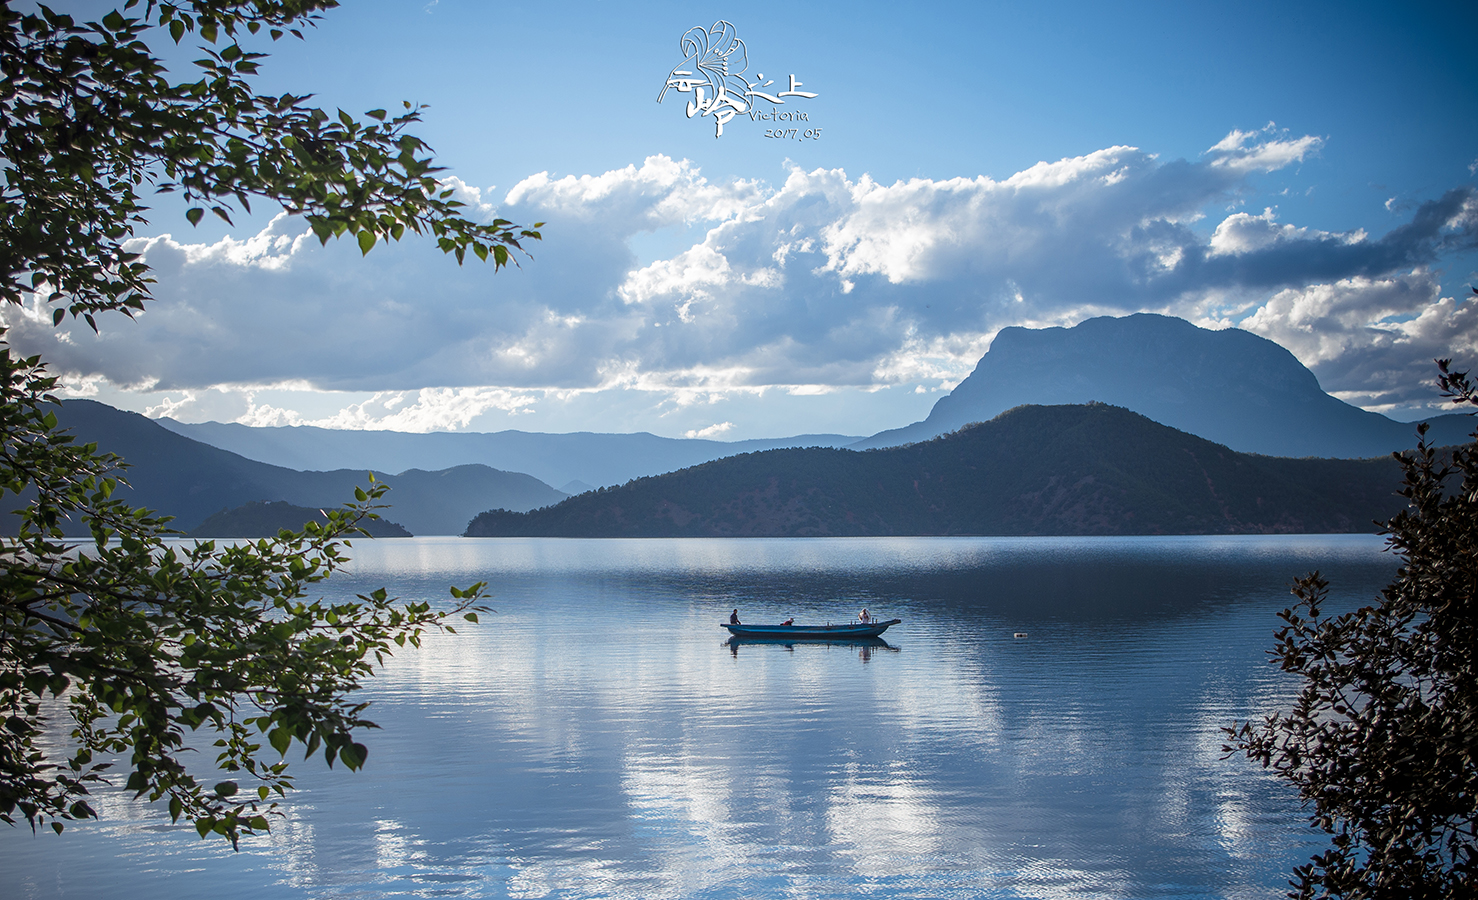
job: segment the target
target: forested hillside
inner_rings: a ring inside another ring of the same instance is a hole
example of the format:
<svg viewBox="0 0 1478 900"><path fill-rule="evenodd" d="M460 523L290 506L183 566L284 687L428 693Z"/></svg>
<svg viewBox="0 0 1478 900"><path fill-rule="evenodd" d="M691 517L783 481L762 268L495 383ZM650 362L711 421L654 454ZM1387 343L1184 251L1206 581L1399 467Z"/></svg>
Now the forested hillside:
<svg viewBox="0 0 1478 900"><path fill-rule="evenodd" d="M862 452L828 448L788 449L746 454L570 498L558 505L525 513L493 511L478 516L469 526L468 536L716 536L1144 534L1366 532L1401 508L1398 468L1393 460L1288 459L1245 454L1164 426L1123 408L1091 403L1083 406L1025 406L947 436L913 445Z"/></svg>
<svg viewBox="0 0 1478 900"><path fill-rule="evenodd" d="M327 519L321 509L296 506L283 501L253 501L235 509L215 513L189 532L189 537L206 538L253 538L274 536L281 530L301 530L305 523L312 521L323 523ZM382 519L364 521L361 525L371 537L382 538L411 537L411 533L398 524Z"/></svg>

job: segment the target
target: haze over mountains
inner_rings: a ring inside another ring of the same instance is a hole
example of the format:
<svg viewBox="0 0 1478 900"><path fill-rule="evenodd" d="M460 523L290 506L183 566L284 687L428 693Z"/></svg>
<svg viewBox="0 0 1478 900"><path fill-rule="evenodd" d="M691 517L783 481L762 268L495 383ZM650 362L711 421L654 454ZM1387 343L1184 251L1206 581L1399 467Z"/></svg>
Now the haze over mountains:
<svg viewBox="0 0 1478 900"><path fill-rule="evenodd" d="M859 437L823 434L729 442L711 440L662 438L648 433L620 434L591 433L547 434L509 430L493 433L419 433L335 430L311 426L254 427L213 422L189 424L167 419L155 420L176 433L265 463L299 469L359 468L398 472L408 468L437 469L475 463L527 474L570 493L686 467L738 453L792 446L843 446L856 442Z"/></svg>
<svg viewBox="0 0 1478 900"><path fill-rule="evenodd" d="M120 488L117 495L176 518L173 527L189 532L215 513L257 501L286 501L299 507L337 507L352 499L354 488L368 482L366 469L341 468L328 471L298 471L266 464L177 435L145 417L87 400L64 400L57 414L61 425L83 441L98 442L100 451L117 453L128 465L125 476L132 487ZM568 496L527 475L500 471L480 464L435 471L411 469L392 475L378 472L376 476L391 486L383 516L417 535L460 534L472 517L486 508L508 504L525 509L556 502ZM0 529L12 531L11 516L0 518Z"/></svg>
<svg viewBox="0 0 1478 900"><path fill-rule="evenodd" d="M1021 404L1051 405L1097 401L1130 409L1160 423L1242 451L1275 456L1353 458L1373 457L1415 446L1416 426L1355 407L1325 393L1312 373L1280 345L1241 329L1206 330L1178 318L1149 314L1089 319L1071 328L1027 329L1013 326L1000 331L972 374L937 403L925 421L873 435L851 446L858 448L886 447L932 438L973 422L985 421ZM1475 423L1467 415L1453 414L1429 418L1429 440L1441 446L1465 442Z"/></svg>

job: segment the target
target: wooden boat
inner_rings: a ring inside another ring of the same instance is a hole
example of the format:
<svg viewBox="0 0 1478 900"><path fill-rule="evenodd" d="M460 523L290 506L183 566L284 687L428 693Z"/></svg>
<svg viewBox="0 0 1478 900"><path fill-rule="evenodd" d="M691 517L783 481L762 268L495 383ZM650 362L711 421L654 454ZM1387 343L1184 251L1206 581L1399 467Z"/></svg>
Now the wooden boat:
<svg viewBox="0 0 1478 900"><path fill-rule="evenodd" d="M783 638L793 640L815 640L869 638L878 637L891 626L900 623L900 618L885 621L859 622L837 625L758 625L721 623L733 636L748 638Z"/></svg>

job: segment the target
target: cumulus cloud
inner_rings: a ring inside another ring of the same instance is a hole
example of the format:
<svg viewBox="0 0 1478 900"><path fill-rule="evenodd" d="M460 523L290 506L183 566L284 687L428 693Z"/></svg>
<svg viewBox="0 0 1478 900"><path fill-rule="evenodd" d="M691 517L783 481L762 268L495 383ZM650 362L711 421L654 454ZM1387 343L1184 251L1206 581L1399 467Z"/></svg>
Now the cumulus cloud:
<svg viewBox="0 0 1478 900"><path fill-rule="evenodd" d="M684 433L684 436L688 438L709 439L720 437L733 429L733 422L717 423L703 428L690 430Z"/></svg>
<svg viewBox="0 0 1478 900"><path fill-rule="evenodd" d="M1235 129L1206 153L1212 166L1241 174L1274 171L1302 161L1321 147L1322 140L1311 135L1292 139L1277 139L1278 130L1272 122L1259 132L1245 132Z"/></svg>
<svg viewBox="0 0 1478 900"><path fill-rule="evenodd" d="M1278 225L1273 209L1267 208L1260 217L1241 212L1232 214L1218 224L1209 243L1210 257L1245 254L1281 244L1286 245L1315 238L1321 240L1333 237L1346 243L1354 244L1365 240L1366 234L1361 230L1338 236L1286 224Z"/></svg>
<svg viewBox="0 0 1478 900"><path fill-rule="evenodd" d="M1440 296L1440 287L1431 271L1420 269L1377 279L1363 276L1280 291L1240 325L1282 345L1319 374L1322 384L1348 402L1374 409L1421 403L1432 399L1433 358L1478 359L1478 306Z"/></svg>
<svg viewBox="0 0 1478 900"><path fill-rule="evenodd" d="M301 422L322 427L344 429L361 429L370 428L419 433L464 430L473 420L494 409L511 412L527 408L536 401L529 393L495 388L429 388L411 392L382 392L363 402L349 405L333 416Z"/></svg>
<svg viewBox="0 0 1478 900"><path fill-rule="evenodd" d="M764 197L764 187L757 182L741 180L726 184L712 184L702 177L695 166L687 160L676 161L664 156L649 157L640 167L632 165L598 175L568 176L553 180L547 172L527 177L510 191L505 201L511 206L537 208L560 220L605 221L620 219L626 227L653 228L702 220L720 220L744 214Z"/></svg>
<svg viewBox="0 0 1478 900"><path fill-rule="evenodd" d="M296 218L278 217L258 235L199 245L166 233L136 243L158 276L157 301L134 323L104 321L101 336L69 325L53 330L41 305L3 311L13 344L43 354L79 386L95 382L168 392L188 404L187 392L291 383L319 390L359 392L360 399L306 420L344 428L459 429L491 410L523 414L547 402L612 391L646 395L665 413L773 391L790 397L898 386L930 392L946 391L967 374L1002 326L1072 324L1088 316L1150 310L1249 328L1284 344L1317 370L1326 387L1375 404L1389 403L1414 367L1473 344L1476 327L1469 305L1439 296L1437 268L1444 255L1478 248L1478 193L1463 187L1414 208L1409 222L1380 237L1280 223L1275 209L1206 216L1249 190L1248 178L1300 162L1320 149L1320 139L1270 129L1232 132L1196 160L1166 160L1125 145L1036 165L1006 178L914 179L887 185L837 169L789 170L778 187L748 180L710 181L692 162L659 156L596 175L531 175L503 195L449 181L472 215L549 222L531 263L497 274L476 263L459 268L422 240L378 247L365 259L345 241L320 247ZM652 233L693 234L684 245L643 262L632 247ZM294 421L294 411L248 398L236 418L257 423Z"/></svg>

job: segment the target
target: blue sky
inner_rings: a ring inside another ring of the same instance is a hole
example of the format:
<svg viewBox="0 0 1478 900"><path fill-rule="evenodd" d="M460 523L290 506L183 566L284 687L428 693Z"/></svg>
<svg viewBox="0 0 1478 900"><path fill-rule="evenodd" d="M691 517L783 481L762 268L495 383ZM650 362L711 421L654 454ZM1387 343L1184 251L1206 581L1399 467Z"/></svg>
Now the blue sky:
<svg viewBox="0 0 1478 900"><path fill-rule="evenodd" d="M101 337L73 327L54 332L39 313L5 312L14 344L49 358L76 395L179 419L427 430L638 431L735 439L812 432L867 434L914 421L971 370L1000 327L1070 325L1090 316L1156 310L1212 327L1245 327L1287 346L1341 398L1409 418L1431 399L1431 357L1478 359L1478 315L1467 299L1478 276L1478 58L1469 43L1478 23L1471 4L925 4L649 4L350 0L301 41L276 44L263 69L263 91L313 91L322 105L357 112L406 100L431 104L421 129L476 214L548 222L531 260L512 272L455 263L414 240L371 252L304 239L301 221L259 214L192 229L175 206L160 205L138 244L158 274L157 302L135 322L105 320ZM784 87L792 73L817 97L789 101L806 114L796 137L766 138L767 123L737 116L716 139L712 117L686 117L683 94L656 95L681 57L683 32L727 19L746 46L749 68Z"/></svg>

